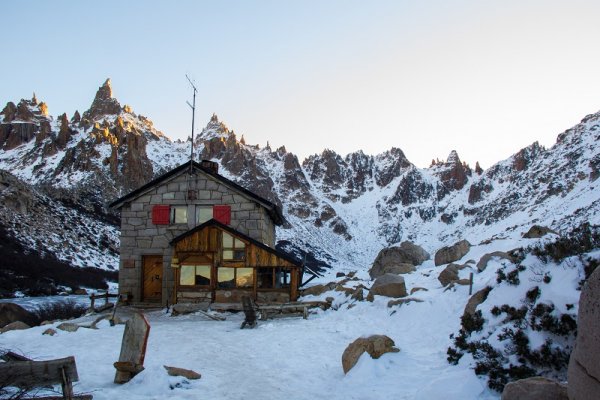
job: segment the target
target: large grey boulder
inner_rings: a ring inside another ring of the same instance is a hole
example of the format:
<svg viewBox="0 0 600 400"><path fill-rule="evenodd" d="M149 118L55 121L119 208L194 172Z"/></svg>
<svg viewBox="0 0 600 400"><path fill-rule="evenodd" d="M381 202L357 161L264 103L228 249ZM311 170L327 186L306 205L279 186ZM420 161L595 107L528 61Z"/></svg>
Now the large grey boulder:
<svg viewBox="0 0 600 400"><path fill-rule="evenodd" d="M362 354L366 352L374 359L378 359L384 354L390 352L399 352L400 350L396 348L393 340L387 336L383 335L373 335L366 338L359 338L347 346L342 356L342 364L345 375L354 366Z"/></svg>
<svg viewBox="0 0 600 400"><path fill-rule="evenodd" d="M453 245L444 247L438 250L435 255L434 260L436 266L447 264L461 259L465 255L469 252L471 245L467 240L461 240Z"/></svg>
<svg viewBox="0 0 600 400"><path fill-rule="evenodd" d="M411 242L405 241L398 247L391 247L382 249L376 258L369 272L372 280L387 273L403 274L412 272L416 270L415 266L419 265L430 258L430 255L421 247Z"/></svg>
<svg viewBox="0 0 600 400"><path fill-rule="evenodd" d="M172 309L171 316L175 316L189 314L194 313L200 311L207 311L210 305L210 304L206 302L204 303L178 303L173 305Z"/></svg>
<svg viewBox="0 0 600 400"><path fill-rule="evenodd" d="M459 279L459 275L458 273L459 269L457 264L450 264L439 274L438 279L442 285L444 287L451 283L451 282L458 281Z"/></svg>
<svg viewBox="0 0 600 400"><path fill-rule="evenodd" d="M22 307L16 304L12 303L0 303L0 328L1 328L13 322L20 321L30 326L34 326L39 324L39 321L36 315Z"/></svg>
<svg viewBox="0 0 600 400"><path fill-rule="evenodd" d="M570 399L600 399L600 268L597 268L590 276L582 289L579 302L578 321L578 330L576 343L571 355L568 371L568 390Z"/></svg>
<svg viewBox="0 0 600 400"><path fill-rule="evenodd" d="M501 400L568 400L567 392L567 388L559 383L543 377L532 377L508 383L505 387L502 393Z"/></svg>
<svg viewBox="0 0 600 400"><path fill-rule="evenodd" d="M406 288L405 281L403 277L399 275L393 274L388 274L383 275L376 279L372 286L370 290L370 295L380 295L384 296L397 298L404 297L408 295Z"/></svg>

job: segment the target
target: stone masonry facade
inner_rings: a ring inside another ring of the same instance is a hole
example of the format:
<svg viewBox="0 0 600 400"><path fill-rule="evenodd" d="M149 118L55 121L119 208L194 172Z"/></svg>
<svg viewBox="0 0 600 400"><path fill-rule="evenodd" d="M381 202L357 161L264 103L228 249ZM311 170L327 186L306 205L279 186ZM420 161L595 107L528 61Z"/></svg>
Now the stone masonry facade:
<svg viewBox="0 0 600 400"><path fill-rule="evenodd" d="M131 294L133 303L142 301L142 283L143 255L163 255L162 304L166 304L173 294L174 282L174 274L170 266L173 249L169 243L173 238L186 232L198 225L196 221L196 206L227 205L231 207L231 227L248 236L273 248L275 244L275 226L266 209L249 196L228 186L210 175L196 169L192 176L186 170L154 186L123 205L121 209L121 255L119 279L119 290L121 294ZM187 206L187 223L163 225L154 225L152 219L152 210L155 205Z"/></svg>

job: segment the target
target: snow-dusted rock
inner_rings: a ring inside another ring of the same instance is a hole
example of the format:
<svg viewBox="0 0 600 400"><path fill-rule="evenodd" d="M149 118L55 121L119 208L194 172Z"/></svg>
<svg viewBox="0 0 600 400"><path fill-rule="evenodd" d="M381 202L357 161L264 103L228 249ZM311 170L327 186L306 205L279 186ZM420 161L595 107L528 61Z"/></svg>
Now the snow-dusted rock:
<svg viewBox="0 0 600 400"><path fill-rule="evenodd" d="M458 273L459 269L457 264L450 264L439 274L438 279L442 285L444 287L448 285L452 282L458 281L459 279L459 275Z"/></svg>
<svg viewBox="0 0 600 400"><path fill-rule="evenodd" d="M394 274L389 274L389 273L381 276L376 279L372 286L370 290L370 295L380 295L390 297L398 298L408 296L407 292L404 277Z"/></svg>
<svg viewBox="0 0 600 400"><path fill-rule="evenodd" d="M382 249L376 258L369 272L372 279L376 278L386 273L402 274L412 272L416 270L415 266L420 264L430 258L430 255L421 247L411 242L405 241L398 247L391 247Z"/></svg>
<svg viewBox="0 0 600 400"><path fill-rule="evenodd" d="M477 264L477 268L479 272L480 272L484 271L487 267L488 262L493 258L498 258L505 259L513 263L515 262L515 260L512 256L505 252L500 251L496 251L494 252L485 254L485 255L481 257L481 258Z"/></svg>
<svg viewBox="0 0 600 400"><path fill-rule="evenodd" d="M550 233L557 235L558 233L551 229L547 227L538 225L533 225L527 232L523 234L524 239L525 238L540 238Z"/></svg>
<svg viewBox="0 0 600 400"><path fill-rule="evenodd" d="M488 297L489 293L492 289L490 286L486 286L486 287L478 291L470 297L464 309L463 316L468 315L474 315L476 310L477 306L485 301Z"/></svg>
<svg viewBox="0 0 600 400"><path fill-rule="evenodd" d="M0 328L4 327L9 324L13 322L20 321L30 326L37 325L38 321L37 317L31 312L16 304L12 303L0 303Z"/></svg>
<svg viewBox="0 0 600 400"><path fill-rule="evenodd" d="M569 387L569 397L573 399L586 398L600 398L600 268L596 268L585 283L580 296L578 318L578 331L575 348L571 354L568 373Z"/></svg>
<svg viewBox="0 0 600 400"><path fill-rule="evenodd" d="M373 335L366 338L358 338L346 348L342 356L342 365L345 374L349 372L356 363L362 354L366 352L374 359L380 358L383 354L391 352L399 352L401 349L396 348L393 340L387 336L383 335Z"/></svg>
<svg viewBox="0 0 600 400"><path fill-rule="evenodd" d="M0 333L4 333L9 331L29 329L31 327L25 323L21 321L16 321L10 323L6 325L2 328L0 329Z"/></svg>
<svg viewBox="0 0 600 400"><path fill-rule="evenodd" d="M469 252L471 245L467 240L461 240L453 245L444 247L440 249L436 252L434 260L436 266L443 265L460 259Z"/></svg>
<svg viewBox="0 0 600 400"><path fill-rule="evenodd" d="M508 383L503 390L501 400L568 400L567 392L567 388L559 383L543 377L532 377Z"/></svg>
<svg viewBox="0 0 600 400"><path fill-rule="evenodd" d="M64 322L60 324L55 328L65 331L70 332L76 332L80 327L80 326L74 323L66 322Z"/></svg>

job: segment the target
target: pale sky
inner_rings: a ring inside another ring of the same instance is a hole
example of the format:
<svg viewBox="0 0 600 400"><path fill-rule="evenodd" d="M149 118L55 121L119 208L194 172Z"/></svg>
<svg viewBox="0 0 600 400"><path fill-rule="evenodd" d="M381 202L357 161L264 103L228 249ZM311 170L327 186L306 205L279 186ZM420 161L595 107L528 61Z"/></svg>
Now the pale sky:
<svg viewBox="0 0 600 400"><path fill-rule="evenodd" d="M196 133L200 131L214 112L247 143L265 145L268 140L273 148L283 145L301 159L329 147L342 155L359 149L374 155L395 146L401 148L412 162L423 168L434 158L445 159L453 148L472 166L478 161L485 169L537 140L549 148L558 134L579 122L586 115L600 110L600 22L600 1L510 0L475 0L353 1L347 0L265 1L6 1L2 3L2 61L0 65L0 104L36 95L48 104L51 115L88 109L99 86L110 76L115 98L154 121L155 126L173 139L188 137L191 130L191 114L185 100L191 101L191 90L184 74L190 74L198 88Z"/></svg>

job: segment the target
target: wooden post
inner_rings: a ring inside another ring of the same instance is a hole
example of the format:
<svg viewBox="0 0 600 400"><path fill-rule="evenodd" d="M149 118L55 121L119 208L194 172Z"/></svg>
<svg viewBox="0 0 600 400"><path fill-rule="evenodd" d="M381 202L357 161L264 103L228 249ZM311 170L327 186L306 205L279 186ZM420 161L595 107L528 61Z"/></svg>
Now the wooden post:
<svg viewBox="0 0 600 400"><path fill-rule="evenodd" d="M469 282L469 295L470 297L472 293L473 283L473 276L474 276L473 272L470 273Z"/></svg>
<svg viewBox="0 0 600 400"><path fill-rule="evenodd" d="M114 365L117 370L114 381L116 383L125 383L132 379L133 377L144 369L143 365L144 361L150 326L143 314L137 313L126 322L119 359Z"/></svg>
<svg viewBox="0 0 600 400"><path fill-rule="evenodd" d="M90 309L92 312L95 308L95 294L92 293L90 296L90 301L91 299L90 305Z"/></svg>
<svg viewBox="0 0 600 400"><path fill-rule="evenodd" d="M64 366L60 368L61 374L61 386L63 394L63 399L68 400L73 400L73 395L74 397L72 383L70 377L66 372Z"/></svg>

